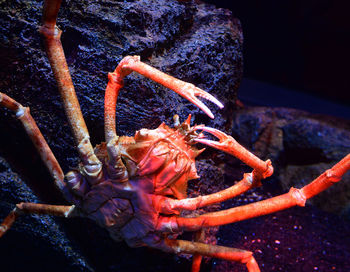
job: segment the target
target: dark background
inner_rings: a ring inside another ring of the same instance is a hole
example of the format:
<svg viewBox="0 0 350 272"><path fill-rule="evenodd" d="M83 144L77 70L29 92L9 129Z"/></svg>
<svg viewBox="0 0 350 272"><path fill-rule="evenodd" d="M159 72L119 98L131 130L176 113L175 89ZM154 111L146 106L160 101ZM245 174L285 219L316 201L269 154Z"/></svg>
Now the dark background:
<svg viewBox="0 0 350 272"><path fill-rule="evenodd" d="M244 37L244 77L242 88L252 88L260 89L260 92L268 92L266 84L259 85L260 81L270 84L277 85L283 94L283 88L296 90L339 105L340 114L335 107L331 114L350 118L348 110L350 103L350 78L349 74L350 52L350 22L347 1L343 0L338 1L326 0L317 1L313 0L303 1L298 0L272 1L261 1L257 0L243 1L205 0L219 7L231 9L234 16L240 19L242 25ZM322 107L331 107L328 103ZM311 96L305 96L304 101ZM244 100L244 93L240 90Z"/></svg>

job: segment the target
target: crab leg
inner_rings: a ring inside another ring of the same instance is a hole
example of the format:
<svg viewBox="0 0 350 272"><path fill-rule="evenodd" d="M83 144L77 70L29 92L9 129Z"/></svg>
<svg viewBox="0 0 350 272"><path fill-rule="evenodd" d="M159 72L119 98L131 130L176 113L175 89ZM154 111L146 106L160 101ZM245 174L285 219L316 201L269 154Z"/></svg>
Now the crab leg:
<svg viewBox="0 0 350 272"><path fill-rule="evenodd" d="M182 81L158 70L140 61L138 57L132 59L134 60L127 63L124 68L137 72L142 75L174 91L180 95L194 104L205 112L213 120L214 116L211 112L208 107L203 104L197 97L198 96L208 100L215 104L221 108L224 108L223 104L214 97L208 93L192 84Z"/></svg>
<svg viewBox="0 0 350 272"><path fill-rule="evenodd" d="M0 92L0 105L14 112L16 116L21 122L28 135L38 151L40 155L42 160L45 164L54 180L55 184L59 189L63 190L66 185L64 181L64 175L62 170L54 155L40 131L34 120L30 114L29 108L23 106L15 100L4 94Z"/></svg>
<svg viewBox="0 0 350 272"><path fill-rule="evenodd" d="M232 155L236 157L257 171L262 174L262 178L267 178L273 174L273 168L270 160L265 161L265 162L260 159L256 156L250 152L241 145L232 137L225 134L225 133L213 128L202 126L200 125L195 128L195 130L202 130L210 133L219 138L219 142L205 139L194 139L198 142L215 148L223 151Z"/></svg>
<svg viewBox="0 0 350 272"><path fill-rule="evenodd" d="M194 255L198 255L212 257L241 263L246 265L249 272L259 272L260 270L258 265L254 257L252 252L239 249L215 245L210 245L198 242L193 242L182 240L177 240L165 239L163 243L161 243L160 248L165 251L169 251L176 254L185 253Z"/></svg>
<svg viewBox="0 0 350 272"><path fill-rule="evenodd" d="M200 270L201 263L203 256L199 254L194 254L192 260L192 267L191 272L199 272ZM203 228L195 233L195 236L194 241L197 242L203 242L205 238L205 232Z"/></svg>
<svg viewBox="0 0 350 272"><path fill-rule="evenodd" d="M154 205L159 212L165 214L179 213L183 210L195 210L206 206L225 201L243 193L247 191L252 188L256 187L261 186L260 175L256 175L254 170L252 173L248 173L244 174L244 178L240 181L234 185L230 187L219 192L204 196L199 196L194 198L178 199L174 199L159 195L152 195Z"/></svg>
<svg viewBox="0 0 350 272"><path fill-rule="evenodd" d="M116 125L116 104L119 91L124 85L123 80L124 77L132 72L123 68L125 64L133 57L125 57L120 62L113 73L109 73L108 76L109 81L108 82L105 93L104 117L105 119L105 139L107 143L116 138L117 138L116 128L115 123Z"/></svg>
<svg viewBox="0 0 350 272"><path fill-rule="evenodd" d="M330 169L326 171L309 184L300 189L297 189L292 187L288 193L275 197L254 203L217 212L204 214L193 218L173 217L160 217L157 229L160 231L170 232L183 230L186 231L195 231L205 227L209 227L223 225L232 223L268 214L289 208L297 205L300 206L305 206L306 200L318 194L339 181L342 177L350 168L350 154L349 154Z"/></svg>
<svg viewBox="0 0 350 272"><path fill-rule="evenodd" d="M66 218L70 217L74 215L73 211L75 206L53 205L33 203L21 203L16 205L16 206L3 221L0 225L0 238L10 229L12 225L18 217L20 215L25 213L44 214L66 217Z"/></svg>
<svg viewBox="0 0 350 272"><path fill-rule="evenodd" d="M64 53L60 39L61 32L56 25L56 21L61 2L61 0L47 0L44 2L43 15L43 23L39 30L43 36L49 61L61 95L65 111L73 133L78 149L81 158L84 166L83 170L88 177L90 181L95 182L101 174L102 164L95 155L89 139L89 134L81 112L80 107L74 88Z"/></svg>
<svg viewBox="0 0 350 272"><path fill-rule="evenodd" d="M221 108L224 106L217 99L208 93L196 87L192 84L182 81L166 74L140 61L140 56L127 56L122 59L113 73L109 73L108 77L109 81L105 93L105 137L107 144L107 149L109 156L109 171L112 175L123 175L123 166L121 161L118 157L119 153L117 145L118 137L116 131L116 125L115 115L117 98L119 91L123 86L123 78L134 71L172 90L187 99L205 112L210 118L214 118L214 116L206 105L205 105L196 97L198 96L206 99L212 102Z"/></svg>
<svg viewBox="0 0 350 272"><path fill-rule="evenodd" d="M125 166L121 159L118 144L118 137L116 131L116 104L119 91L123 86L123 78L132 72L122 68L127 61L130 57L125 57L118 65L113 73L109 73L108 76L109 81L108 82L105 93L104 119L105 125L105 138L107 145L108 159L107 170L111 178L117 179L118 181L127 180L127 171Z"/></svg>

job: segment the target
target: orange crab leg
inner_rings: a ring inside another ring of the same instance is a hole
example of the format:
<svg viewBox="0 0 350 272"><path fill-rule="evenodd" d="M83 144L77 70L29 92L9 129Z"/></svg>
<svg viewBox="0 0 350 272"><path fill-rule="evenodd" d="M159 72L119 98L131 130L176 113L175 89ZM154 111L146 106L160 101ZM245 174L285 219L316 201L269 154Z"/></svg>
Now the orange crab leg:
<svg viewBox="0 0 350 272"><path fill-rule="evenodd" d="M348 171L350 170L350 153L334 166L331 169L327 170L321 175L312 182L301 189L301 192L305 197L307 199L311 198L316 195L325 190L331 186L335 183L341 180L342 176Z"/></svg>
<svg viewBox="0 0 350 272"><path fill-rule="evenodd" d="M215 148L223 151L236 157L257 171L262 174L262 178L267 178L273 174L273 168L270 160L265 161L265 162L250 152L237 142L233 137L229 136L222 132L216 129L200 125L196 127L195 126L195 130L202 130L210 133L219 138L219 142L205 139L194 139L198 142Z"/></svg>
<svg viewBox="0 0 350 272"><path fill-rule="evenodd" d="M74 207L76 206L53 205L33 203L21 203L16 205L16 206L3 221L0 225L0 238L10 229L12 225L18 217L20 215L24 213L45 214L66 217L70 217L74 215Z"/></svg>
<svg viewBox="0 0 350 272"><path fill-rule="evenodd" d="M297 205L300 206L305 206L306 200L316 195L331 186L336 182L338 182L347 171L350 170L350 154L349 154L330 169L326 171L309 184L300 189L291 188L289 192L285 194L265 200L254 203L217 212L204 214L194 218L172 217L160 217L157 229L164 231L177 231L181 230L194 231L198 230L204 227L209 227L223 225L232 223L268 214L289 208Z"/></svg>
<svg viewBox="0 0 350 272"><path fill-rule="evenodd" d="M210 118L214 118L214 116L208 107L203 104L197 97L198 96L208 100L212 102L221 108L224 108L223 104L210 94L196 87L192 84L179 80L148 65L140 61L140 56L127 56L120 62L114 72L109 74L109 82L106 89L105 102L105 129L106 141L107 141L113 138L115 133L115 109L117 97L119 90L123 85L123 78L134 71L168 88L174 91L194 104L204 111Z"/></svg>
<svg viewBox="0 0 350 272"><path fill-rule="evenodd" d="M208 93L192 84L182 81L158 70L142 62L138 59L133 59L135 60L128 63L125 68L130 69L137 72L142 75L174 91L180 95L194 104L205 112L210 118L214 118L214 116L208 107L201 102L197 97L198 96L208 100L215 104L221 108L224 108L223 104L214 97Z"/></svg>
<svg viewBox="0 0 350 272"><path fill-rule="evenodd" d="M246 265L249 272L259 272L260 270L258 265L254 257L252 252L239 249L215 245L210 245L198 242L193 242L182 240L175 240L165 239L164 242L165 244L163 250L167 251L171 250L175 254L185 253L194 255L198 255L212 257L232 261L238 262Z"/></svg>
<svg viewBox="0 0 350 272"><path fill-rule="evenodd" d="M170 214L184 210L193 210L217 203L219 203L230 199L247 191L252 188L256 187L261 186L260 179L260 175L256 175L254 171L252 173L248 173L244 174L244 178L240 181L234 185L228 188L213 194L203 196L199 196L195 198L178 199L174 199L158 195L152 195L154 205L159 212L166 214Z"/></svg>
<svg viewBox="0 0 350 272"><path fill-rule="evenodd" d="M43 15L43 23L39 30L43 36L49 61L61 95L65 111L73 133L84 167L84 171L91 181L99 178L102 168L102 164L95 155L89 139L89 134L81 112L80 107L74 88L64 53L60 39L61 32L56 25L56 21L59 9L61 4L61 0L47 0L44 2Z"/></svg>
<svg viewBox="0 0 350 272"><path fill-rule="evenodd" d="M0 92L0 106L7 108L15 113L17 118L21 121L23 126L31 140L40 154L42 160L45 164L54 180L55 184L59 189L63 190L66 185L64 181L64 175L62 170L54 155L40 131L35 121L32 117L30 113L29 108L23 106L15 100L4 94Z"/></svg>
<svg viewBox="0 0 350 272"><path fill-rule="evenodd" d="M192 258L192 267L191 272L199 272L200 270L201 263L203 258L203 256L199 254L194 254ZM205 231L203 228L195 233L194 241L203 243L203 242L205 238Z"/></svg>
<svg viewBox="0 0 350 272"><path fill-rule="evenodd" d="M126 181L128 177L127 171L125 166L121 159L118 144L118 137L116 131L116 108L117 98L120 90L123 86L123 78L132 72L122 67L128 62L131 57L125 57L118 65L113 73L109 73L108 76L109 81L108 82L105 93L104 117L105 127L105 139L107 144L108 160L107 170L111 178L115 179L119 181Z"/></svg>
<svg viewBox="0 0 350 272"><path fill-rule="evenodd" d="M108 82L105 93L105 104L104 108L105 126L105 139L107 143L117 137L115 123L116 123L115 119L116 113L116 104L119 91L123 86L123 81L124 77L131 73L131 70L125 69L125 65L134 57L128 56L123 58L120 62L116 68L113 73L109 73L108 76L109 81Z"/></svg>

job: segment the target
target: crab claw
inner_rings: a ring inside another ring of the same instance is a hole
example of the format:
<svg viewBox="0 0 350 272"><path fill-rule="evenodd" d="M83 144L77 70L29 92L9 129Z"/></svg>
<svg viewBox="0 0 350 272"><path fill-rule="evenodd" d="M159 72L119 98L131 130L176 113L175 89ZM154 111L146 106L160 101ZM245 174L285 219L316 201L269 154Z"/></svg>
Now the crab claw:
<svg viewBox="0 0 350 272"><path fill-rule="evenodd" d="M185 98L205 112L209 117L213 119L215 117L214 116L208 107L201 101L197 98L197 96L208 100L217 105L218 107L223 108L224 106L220 101L215 98L215 97L201 89L190 83L185 83L185 81L182 87L182 88L178 90L174 89L174 91Z"/></svg>
<svg viewBox="0 0 350 272"><path fill-rule="evenodd" d="M270 160L263 161L256 156L241 145L232 137L217 129L200 125L195 127L194 130L201 130L210 133L219 139L219 141L215 141L201 138L194 139L195 141L215 148L223 151L236 157L260 173L264 179L265 178L271 176L273 172L273 168Z"/></svg>
<svg viewBox="0 0 350 272"><path fill-rule="evenodd" d="M227 135L223 132L214 128L208 127L202 126L204 125L199 125L194 128L194 130L200 130L208 132L215 136L219 139L219 141L215 141L206 139L198 138L194 140L198 142L215 148L231 154L230 146L231 146L233 142L237 143L233 137Z"/></svg>
<svg viewBox="0 0 350 272"><path fill-rule="evenodd" d="M147 64L140 61L140 57L136 56L132 57L128 57L124 63L123 61L122 69L129 71L134 71L168 88L185 98L205 112L213 120L214 116L207 106L196 97L201 97L210 101L215 104L221 108L224 108L223 104L210 94L190 83L185 82L169 75Z"/></svg>

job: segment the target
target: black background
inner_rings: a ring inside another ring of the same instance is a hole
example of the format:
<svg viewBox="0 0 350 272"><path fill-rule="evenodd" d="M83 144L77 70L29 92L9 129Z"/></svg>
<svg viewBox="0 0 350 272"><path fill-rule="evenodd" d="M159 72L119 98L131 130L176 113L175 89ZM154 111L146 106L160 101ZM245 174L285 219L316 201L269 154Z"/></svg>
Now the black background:
<svg viewBox="0 0 350 272"><path fill-rule="evenodd" d="M231 10L234 16L240 19L242 25L244 37L244 77L298 90L327 100L349 106L350 102L350 78L349 74L350 52L350 22L347 1L343 0L338 1L326 0L317 1L313 0L304 1L298 0L285 0L261 1L257 0L241 1L208 0L204 1L214 4L218 7L227 8Z"/></svg>

